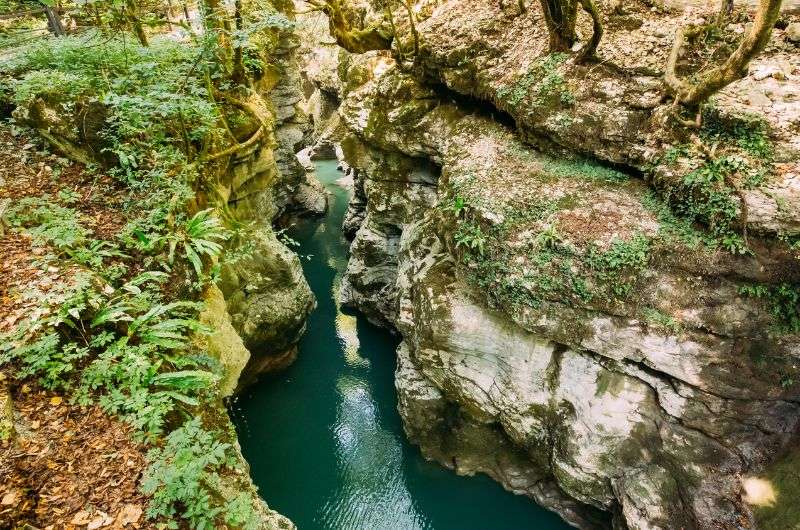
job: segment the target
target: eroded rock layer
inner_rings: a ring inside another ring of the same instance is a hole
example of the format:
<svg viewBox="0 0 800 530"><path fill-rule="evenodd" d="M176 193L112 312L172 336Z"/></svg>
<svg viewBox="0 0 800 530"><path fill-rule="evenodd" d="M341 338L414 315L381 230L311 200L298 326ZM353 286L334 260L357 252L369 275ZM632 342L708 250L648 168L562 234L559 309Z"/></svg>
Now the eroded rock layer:
<svg viewBox="0 0 800 530"><path fill-rule="evenodd" d="M342 142L345 160L354 170L357 199L348 218L358 224L343 290L344 302L359 308L374 321L395 327L402 335L396 380L400 411L408 435L427 456L461 473L486 472L512 491L528 495L579 527L603 527L611 517L619 528L734 528L753 525L752 510L742 501L742 476L759 471L793 441L798 425L798 386L786 377L800 352L798 341L770 301L753 294L754 284L769 293L799 279L800 271L792 254L777 244L752 238L752 253L732 256L702 229L675 215L644 180L581 158L553 158L530 148L509 128L476 108L466 109L446 92L423 86L387 56L378 54L351 59L340 114L351 134Z"/></svg>

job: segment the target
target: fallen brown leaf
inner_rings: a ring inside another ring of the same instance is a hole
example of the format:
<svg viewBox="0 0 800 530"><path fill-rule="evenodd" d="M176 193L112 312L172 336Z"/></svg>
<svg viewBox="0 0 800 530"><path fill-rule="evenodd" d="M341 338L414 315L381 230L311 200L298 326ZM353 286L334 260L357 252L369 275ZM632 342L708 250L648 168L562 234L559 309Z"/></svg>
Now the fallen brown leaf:
<svg viewBox="0 0 800 530"><path fill-rule="evenodd" d="M19 495L17 491L12 491L5 494L0 502L1 505L6 506L12 506L16 505L19 501Z"/></svg>
<svg viewBox="0 0 800 530"><path fill-rule="evenodd" d="M82 510L77 512L70 521L70 524L74 525L78 525L80 526L88 524L92 519L91 514L86 511Z"/></svg>
<svg viewBox="0 0 800 530"><path fill-rule="evenodd" d="M131 524L137 523L142 514L142 510L141 506L133 504L125 504L118 514L116 521L118 525L124 526Z"/></svg>

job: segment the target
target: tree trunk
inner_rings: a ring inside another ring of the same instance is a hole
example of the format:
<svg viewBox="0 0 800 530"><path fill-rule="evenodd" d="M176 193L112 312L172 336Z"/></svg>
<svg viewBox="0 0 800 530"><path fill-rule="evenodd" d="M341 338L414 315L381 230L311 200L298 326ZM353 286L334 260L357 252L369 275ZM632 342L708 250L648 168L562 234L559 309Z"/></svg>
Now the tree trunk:
<svg viewBox="0 0 800 530"><path fill-rule="evenodd" d="M691 107L696 107L705 101L716 92L747 74L747 68L751 60L763 50L769 40L774 26L780 14L782 0L760 0L758 9L750 31L741 42L736 50L719 66L706 73L694 84L678 78L676 72L678 58L688 36L699 33L699 29L695 27L682 28L678 31L667 64L665 75L665 82L674 93L677 101Z"/></svg>
<svg viewBox="0 0 800 530"><path fill-rule="evenodd" d="M56 10L46 4L43 4L46 16L48 23L48 29L53 35L58 37L63 36L66 34L63 24Z"/></svg>
<svg viewBox="0 0 800 530"><path fill-rule="evenodd" d="M138 15L138 7L136 4L136 0L125 0L125 5L128 18L135 35L142 46L146 47L149 45L147 37Z"/></svg>
<svg viewBox="0 0 800 530"><path fill-rule="evenodd" d="M419 36L418 32L416 28L415 19L411 0L404 0L404 4L406 8L409 20L410 30L412 34L413 42L414 63L416 64L417 59L419 54Z"/></svg>
<svg viewBox="0 0 800 530"><path fill-rule="evenodd" d="M580 0L582 8L591 16L593 24L593 31L591 39L584 47L581 52L580 60L590 59L595 57L597 48L603 35L603 28L599 12L594 1L595 0Z"/></svg>
<svg viewBox="0 0 800 530"><path fill-rule="evenodd" d="M242 84L246 84L247 79L243 62L243 51L242 46L237 44L233 50L233 58L232 79L235 83ZM242 20L242 9L241 0L235 0L234 4L235 8L234 20L237 31L241 31L243 23Z"/></svg>
<svg viewBox="0 0 800 530"><path fill-rule="evenodd" d="M99 7L96 3L95 5L94 3L93 10L96 28L102 28L103 26L103 22Z"/></svg>
<svg viewBox="0 0 800 530"><path fill-rule="evenodd" d="M220 62L227 74L232 74L233 60L233 50L230 35L231 26L228 13L220 0L204 0L203 5L203 23L206 30L215 36L217 43L216 53Z"/></svg>
<svg viewBox="0 0 800 530"><path fill-rule="evenodd" d="M354 28L350 21L346 17L341 0L307 0L307 2L327 15L330 35L336 39L338 45L350 52L358 54L373 50L390 50L394 36L392 29L387 27L383 23L371 25L364 29Z"/></svg>
<svg viewBox="0 0 800 530"><path fill-rule="evenodd" d="M734 0L721 0L720 4L720 8L717 16L716 25L721 28L725 26L729 17L732 14L734 6Z"/></svg>
<svg viewBox="0 0 800 530"><path fill-rule="evenodd" d="M549 46L550 52L559 52L570 51L577 39L575 28L577 17L577 10L578 4L577 0L540 0L545 20L549 35Z"/></svg>

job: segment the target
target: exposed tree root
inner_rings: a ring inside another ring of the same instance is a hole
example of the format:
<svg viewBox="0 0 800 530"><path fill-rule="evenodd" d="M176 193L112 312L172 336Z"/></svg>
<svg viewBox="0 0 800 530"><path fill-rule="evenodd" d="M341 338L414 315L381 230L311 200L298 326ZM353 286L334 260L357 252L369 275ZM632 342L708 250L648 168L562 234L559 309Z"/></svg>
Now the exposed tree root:
<svg viewBox="0 0 800 530"><path fill-rule="evenodd" d="M265 105L260 96L254 92L251 92L247 99L239 99L224 93L216 91L215 96L244 111L256 119L260 126L252 136L243 142L237 143L221 151L206 155L202 158L207 161L216 160L236 153L244 150L252 146L257 142L264 137L265 132L271 127L272 115Z"/></svg>
<svg viewBox="0 0 800 530"><path fill-rule="evenodd" d="M231 155L244 150L255 144L264 134L264 126L260 126L258 130L248 139L244 142L232 146L224 150L206 156L205 160L209 161L214 160Z"/></svg>
<svg viewBox="0 0 800 530"><path fill-rule="evenodd" d="M593 25L593 32L590 41L584 46L578 59L580 61L591 59L595 57L597 48L602 38L603 32L603 28L600 14L594 1L595 0L580 0L583 10L591 16Z"/></svg>

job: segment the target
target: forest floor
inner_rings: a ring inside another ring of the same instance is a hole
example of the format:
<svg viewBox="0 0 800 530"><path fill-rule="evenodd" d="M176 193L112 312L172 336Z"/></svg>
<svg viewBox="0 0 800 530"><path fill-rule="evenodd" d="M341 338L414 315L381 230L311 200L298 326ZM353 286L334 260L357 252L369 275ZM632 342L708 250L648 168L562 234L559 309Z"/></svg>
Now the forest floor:
<svg viewBox="0 0 800 530"><path fill-rule="evenodd" d="M152 528L143 515L147 500L138 490L138 481L145 464L145 445L134 441L132 428L122 420L111 417L96 406L83 407L72 404L61 396L42 388L34 381L19 381L11 378L7 367L0 374L0 449L0 529L30 526L41 528ZM0 123L0 222L8 206L28 197L38 197L72 204L97 238L103 239L115 235L125 221L117 205L112 179L49 153L39 143L5 123ZM46 257L53 251L35 244L30 238L0 224L0 334L10 332L22 319L40 317L40 299L69 283L73 271L60 267L58 262Z"/></svg>

